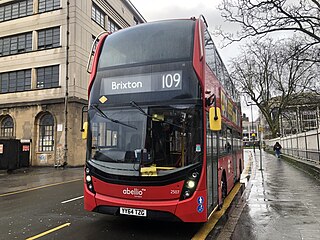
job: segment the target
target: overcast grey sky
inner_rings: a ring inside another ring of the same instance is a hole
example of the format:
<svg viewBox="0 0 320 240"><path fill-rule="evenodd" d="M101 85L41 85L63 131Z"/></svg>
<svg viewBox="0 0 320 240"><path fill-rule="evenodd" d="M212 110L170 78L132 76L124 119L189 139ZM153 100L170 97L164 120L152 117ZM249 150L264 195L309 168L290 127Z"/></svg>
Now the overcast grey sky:
<svg viewBox="0 0 320 240"><path fill-rule="evenodd" d="M225 23L221 16L221 14L217 7L220 4L221 0L171 0L130 0L137 9L141 14L148 22L166 19L187 18L200 16L201 14L204 15L208 23L210 32L214 32L217 27L222 26L224 30L231 31L235 31L236 26L229 23ZM222 59L228 68L228 62L231 58L236 57L239 52L239 43L234 43L222 49L222 43L221 38L215 37L213 36L214 40L219 52ZM243 104L243 111L250 117L251 113L250 108L248 108ZM257 109L254 107L253 109L255 117L257 117Z"/></svg>

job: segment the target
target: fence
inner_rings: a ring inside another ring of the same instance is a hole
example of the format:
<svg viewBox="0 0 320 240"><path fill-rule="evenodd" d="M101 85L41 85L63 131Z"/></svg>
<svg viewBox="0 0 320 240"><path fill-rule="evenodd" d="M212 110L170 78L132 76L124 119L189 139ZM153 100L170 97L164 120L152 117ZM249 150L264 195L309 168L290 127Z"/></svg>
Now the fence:
<svg viewBox="0 0 320 240"><path fill-rule="evenodd" d="M285 137L281 137L273 139L265 140L266 147L273 148L274 143L279 142L282 146L282 153L295 157L306 160L312 161L320 164L320 127L319 129L301 133L288 136Z"/></svg>

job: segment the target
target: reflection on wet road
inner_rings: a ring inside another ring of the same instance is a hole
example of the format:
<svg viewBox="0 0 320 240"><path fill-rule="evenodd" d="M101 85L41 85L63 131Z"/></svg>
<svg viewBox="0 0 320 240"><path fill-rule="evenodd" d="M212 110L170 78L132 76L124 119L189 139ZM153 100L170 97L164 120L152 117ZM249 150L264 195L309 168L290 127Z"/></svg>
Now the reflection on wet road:
<svg viewBox="0 0 320 240"><path fill-rule="evenodd" d="M242 212L231 238L234 239L320 239L320 182L298 169L297 169L285 161L277 159L272 155L263 152L263 171L258 170L260 158L259 151L256 151L255 157L252 163L252 170L250 179L245 193L246 201Z"/></svg>

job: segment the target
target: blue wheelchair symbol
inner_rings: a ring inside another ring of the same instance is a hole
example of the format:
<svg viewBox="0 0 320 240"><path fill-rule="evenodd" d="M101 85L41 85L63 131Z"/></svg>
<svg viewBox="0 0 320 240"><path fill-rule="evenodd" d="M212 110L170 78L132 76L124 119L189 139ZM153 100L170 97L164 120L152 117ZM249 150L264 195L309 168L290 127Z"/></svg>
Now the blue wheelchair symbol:
<svg viewBox="0 0 320 240"><path fill-rule="evenodd" d="M199 213L203 212L204 208L203 205L198 205L197 210Z"/></svg>

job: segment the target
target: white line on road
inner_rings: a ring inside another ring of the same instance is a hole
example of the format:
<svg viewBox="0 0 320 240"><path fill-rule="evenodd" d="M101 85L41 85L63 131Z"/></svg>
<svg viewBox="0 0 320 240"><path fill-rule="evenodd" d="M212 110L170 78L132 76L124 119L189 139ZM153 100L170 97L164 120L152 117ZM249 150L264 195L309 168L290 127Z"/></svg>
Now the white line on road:
<svg viewBox="0 0 320 240"><path fill-rule="evenodd" d="M73 201L83 198L85 196L81 196L71 199L61 202L63 204Z"/></svg>

